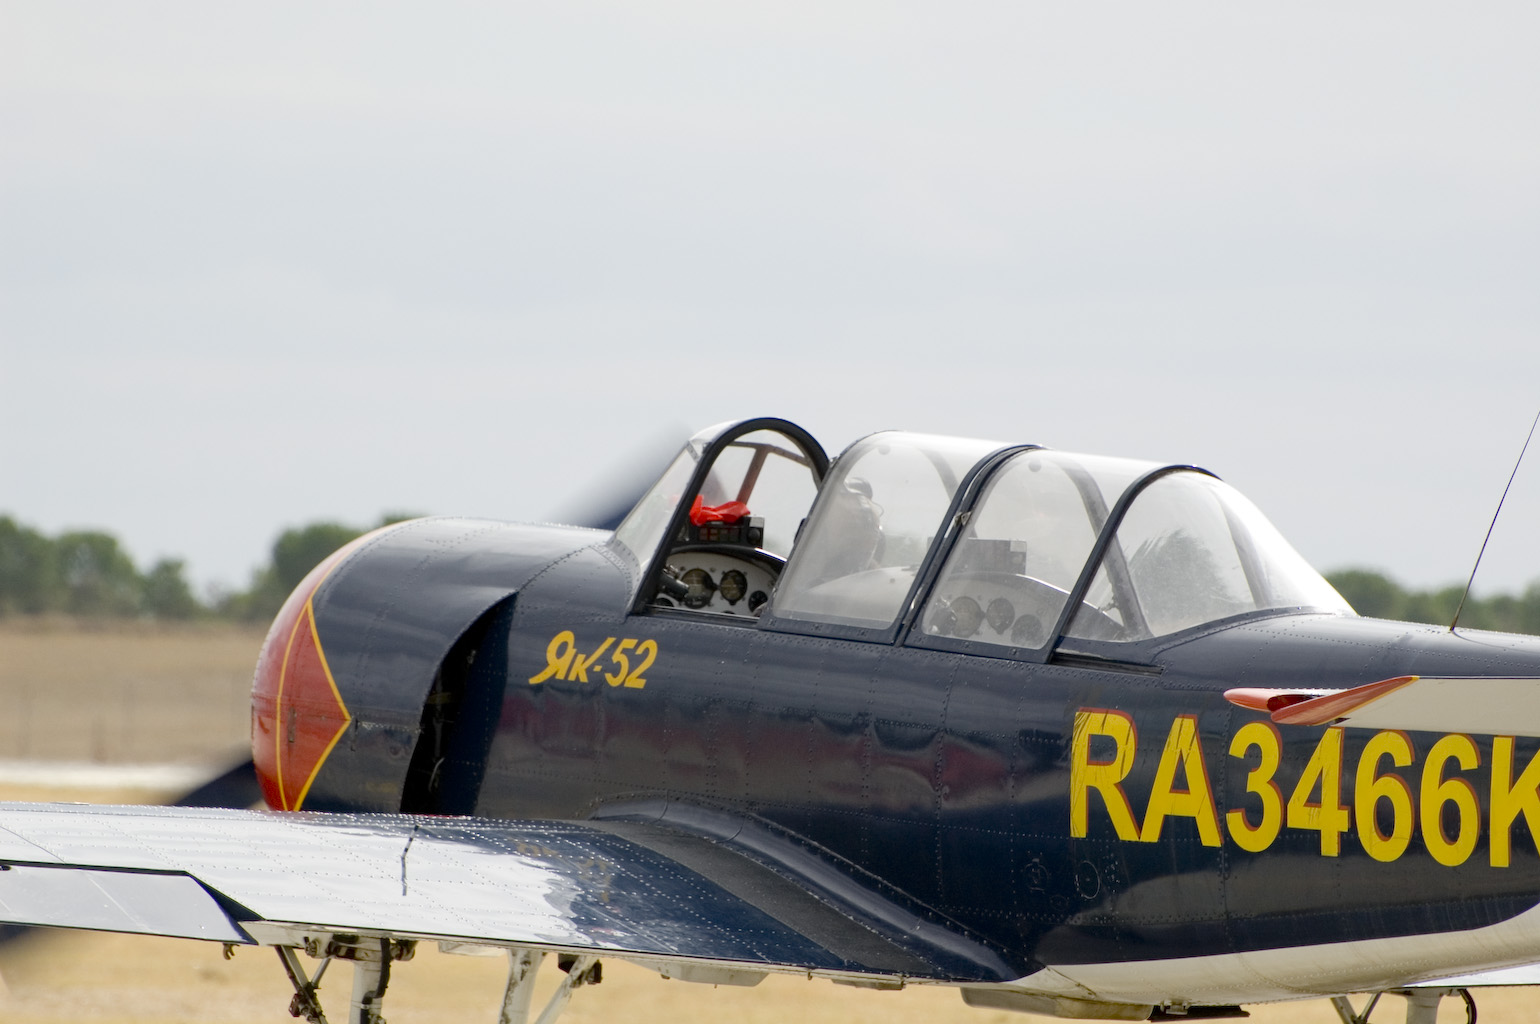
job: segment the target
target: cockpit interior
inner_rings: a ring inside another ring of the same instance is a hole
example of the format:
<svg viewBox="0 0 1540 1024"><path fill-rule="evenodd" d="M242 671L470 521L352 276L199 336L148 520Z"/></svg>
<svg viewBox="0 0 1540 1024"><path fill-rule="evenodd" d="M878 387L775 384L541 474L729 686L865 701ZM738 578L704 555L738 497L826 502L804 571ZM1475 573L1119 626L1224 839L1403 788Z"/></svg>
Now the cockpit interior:
<svg viewBox="0 0 1540 1024"><path fill-rule="evenodd" d="M858 439L831 464L813 437L785 420L760 419L711 427L693 438L616 531L615 540L637 563L636 613L708 615L783 630L866 639L895 639L907 630L907 643L1010 657L1049 649L1059 638L1110 644L1135 643L1250 613L1288 609L1352 615L1350 608L1243 496L1202 469L1064 452L1034 446L890 431Z"/></svg>

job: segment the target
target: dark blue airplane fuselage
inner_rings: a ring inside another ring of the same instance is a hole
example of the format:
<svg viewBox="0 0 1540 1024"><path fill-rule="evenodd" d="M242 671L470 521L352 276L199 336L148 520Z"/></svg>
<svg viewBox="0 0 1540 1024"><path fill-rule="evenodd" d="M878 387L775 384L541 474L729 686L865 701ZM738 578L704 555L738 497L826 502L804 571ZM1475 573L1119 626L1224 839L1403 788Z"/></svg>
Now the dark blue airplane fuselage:
<svg viewBox="0 0 1540 1024"><path fill-rule="evenodd" d="M1493 737L1417 733L1381 739L1364 767L1371 730L1277 725L1223 698L1232 687L1341 689L1404 675L1540 677L1540 640L1327 615L1263 611L1128 645L1066 639L1041 663L911 645L782 631L771 622L662 609L631 611L637 568L605 533L436 518L380 533L328 575L313 596L315 628L350 720L309 786L306 809L472 814L490 817L654 821L749 846L763 863L805 876L816 861L858 900L864 892L991 949L1024 974L1039 963L1102 963L1283 948L1306 932L1318 943L1471 929L1508 919L1540 903L1540 857L1524 813L1502 823L1505 843L1492 842ZM1537 741L1521 738L1511 745L1514 776L1536 756Z"/></svg>

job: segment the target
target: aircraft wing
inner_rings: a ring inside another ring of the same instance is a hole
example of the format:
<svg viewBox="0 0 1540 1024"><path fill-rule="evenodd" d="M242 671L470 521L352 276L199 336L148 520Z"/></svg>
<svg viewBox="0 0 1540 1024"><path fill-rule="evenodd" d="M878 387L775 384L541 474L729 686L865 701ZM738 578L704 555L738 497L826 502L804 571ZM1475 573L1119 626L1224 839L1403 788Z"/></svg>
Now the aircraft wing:
<svg viewBox="0 0 1540 1024"><path fill-rule="evenodd" d="M1362 728L1540 737L1540 679L1509 677L1433 677L1403 676L1344 690L1299 690L1243 688L1228 690L1225 695L1233 704L1268 712L1277 724L1317 725L1338 724Z"/></svg>
<svg viewBox="0 0 1540 1024"><path fill-rule="evenodd" d="M297 945L306 934L354 934L513 946L657 962L713 963L758 970L792 970L834 977L902 976L951 981L1000 981L1022 972L955 930L912 916L873 893L855 900L751 856L740 846L646 822L522 822L418 816L294 813L180 808L0 803L0 922L189 937L226 942Z"/></svg>

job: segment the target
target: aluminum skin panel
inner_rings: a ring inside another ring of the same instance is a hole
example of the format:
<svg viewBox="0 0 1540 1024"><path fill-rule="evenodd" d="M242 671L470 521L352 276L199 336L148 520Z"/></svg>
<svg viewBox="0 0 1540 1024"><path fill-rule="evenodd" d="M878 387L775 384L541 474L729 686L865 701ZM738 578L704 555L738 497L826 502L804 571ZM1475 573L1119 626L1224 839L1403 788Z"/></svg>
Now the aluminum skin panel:
<svg viewBox="0 0 1540 1024"><path fill-rule="evenodd" d="M738 963L837 974L898 975L942 981L1001 981L1012 975L1000 961L964 962L951 950L932 950L917 940L905 945L878 936L774 872L701 837L636 823L601 826L575 823L135 807L0 804L0 863L59 864L30 871L121 875L129 879L172 878L219 893L241 925L276 922L335 932L359 932ZM188 935L208 918L170 904L158 919L92 917L65 901L51 913L38 901L13 916L24 923ZM23 868L0 871L0 882Z"/></svg>

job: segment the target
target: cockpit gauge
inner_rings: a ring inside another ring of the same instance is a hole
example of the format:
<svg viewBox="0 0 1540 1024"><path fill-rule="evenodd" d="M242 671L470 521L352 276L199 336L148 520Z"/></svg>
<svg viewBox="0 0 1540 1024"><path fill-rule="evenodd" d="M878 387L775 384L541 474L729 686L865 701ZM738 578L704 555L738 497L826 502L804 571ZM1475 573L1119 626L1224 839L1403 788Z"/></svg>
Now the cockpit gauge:
<svg viewBox="0 0 1540 1024"><path fill-rule="evenodd" d="M682 599L683 605L688 608L697 609L704 608L710 603L717 586L706 571L700 568L692 568L679 579L689 589Z"/></svg>
<svg viewBox="0 0 1540 1024"><path fill-rule="evenodd" d="M1011 632L1011 643L1017 646L1035 648L1040 647L1047 639L1047 630L1038 616L1030 614L1022 614L1016 621Z"/></svg>
<svg viewBox="0 0 1540 1024"><path fill-rule="evenodd" d="M996 597L988 604L985 614L985 619L996 634L1004 634L1016 619L1016 613L1014 607L1009 600L1003 597Z"/></svg>
<svg viewBox="0 0 1540 1024"><path fill-rule="evenodd" d="M718 584L721 595L729 605L735 605L744 598L747 592L747 578L741 570L732 569L724 572Z"/></svg>
<svg viewBox="0 0 1540 1024"><path fill-rule="evenodd" d="M977 601L970 597L964 596L951 601L950 609L955 618L952 630L953 635L960 638L972 637L977 632L984 618L984 613Z"/></svg>

